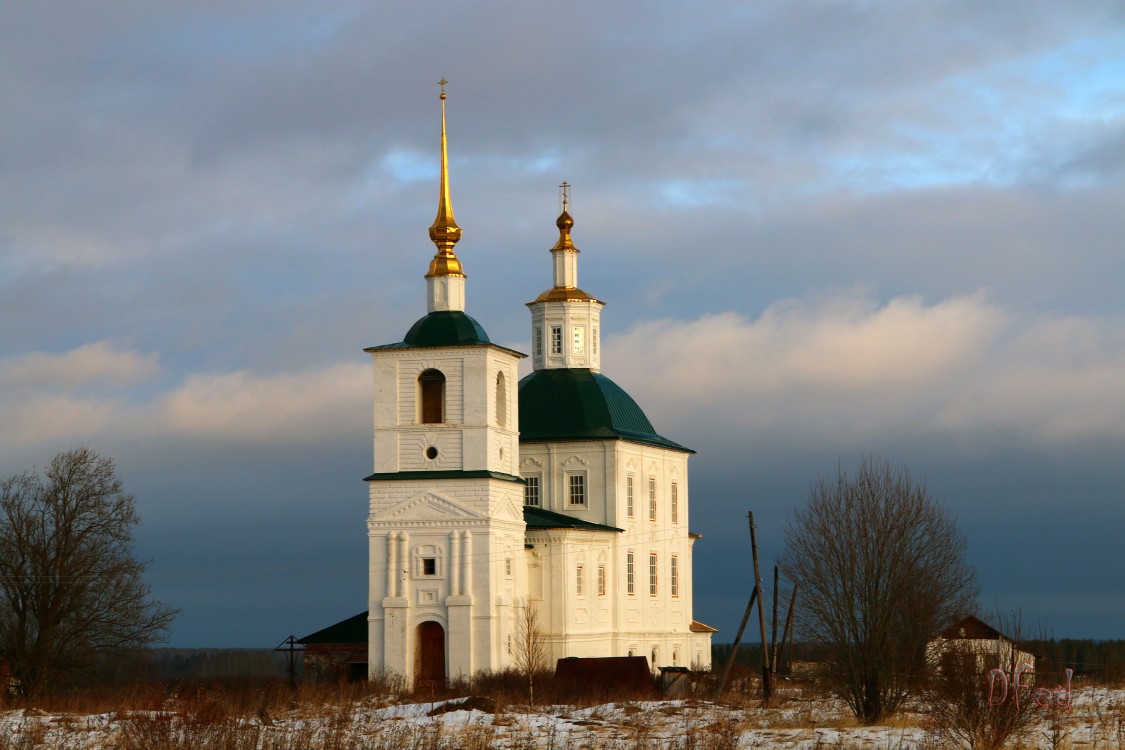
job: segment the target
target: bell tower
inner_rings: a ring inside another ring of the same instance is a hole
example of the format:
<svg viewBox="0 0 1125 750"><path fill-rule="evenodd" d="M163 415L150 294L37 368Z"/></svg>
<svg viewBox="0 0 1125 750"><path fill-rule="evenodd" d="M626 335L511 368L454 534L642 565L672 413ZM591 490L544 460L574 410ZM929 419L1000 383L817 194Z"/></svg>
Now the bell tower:
<svg viewBox="0 0 1125 750"><path fill-rule="evenodd" d="M579 251L570 236L574 222L568 210L570 186L565 180L560 186L562 210L556 222L560 237L550 251L552 256L554 285L528 304L532 315L533 370L583 368L595 372L600 371L600 315L604 303L592 297L578 287L577 263Z"/></svg>
<svg viewBox="0 0 1125 750"><path fill-rule="evenodd" d="M518 475L518 427L517 364L524 354L492 344L482 326L465 312L465 274L454 248L463 233L454 216L450 196L445 115L445 79L441 79L441 172L437 215L428 233L437 250L425 275L427 313L414 324L400 342L367 348L374 365L374 473L367 477L369 485L369 669L372 677L383 671L396 673L412 684L427 680L439 681L507 666L507 651L502 643L514 624L513 595L524 584L521 565L524 533L522 480Z"/></svg>

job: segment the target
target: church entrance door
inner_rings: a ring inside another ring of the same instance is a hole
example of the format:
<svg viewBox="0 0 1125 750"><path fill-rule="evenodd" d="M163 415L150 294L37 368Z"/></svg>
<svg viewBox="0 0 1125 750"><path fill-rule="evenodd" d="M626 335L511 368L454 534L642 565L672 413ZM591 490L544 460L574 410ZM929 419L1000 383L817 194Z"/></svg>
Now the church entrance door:
<svg viewBox="0 0 1125 750"><path fill-rule="evenodd" d="M445 630L438 622L428 621L419 625L416 634L415 675L416 687L444 687L446 679Z"/></svg>

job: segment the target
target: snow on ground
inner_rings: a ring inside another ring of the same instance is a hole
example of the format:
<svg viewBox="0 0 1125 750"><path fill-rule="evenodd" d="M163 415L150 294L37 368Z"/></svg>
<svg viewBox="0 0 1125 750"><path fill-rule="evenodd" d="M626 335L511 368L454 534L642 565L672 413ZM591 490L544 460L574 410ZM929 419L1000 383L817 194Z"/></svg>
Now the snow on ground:
<svg viewBox="0 0 1125 750"><path fill-rule="evenodd" d="M707 750L761 749L800 750L933 750L935 744L920 715L907 714L884 726L856 727L844 708L834 701L782 698L771 707L719 705L710 702L689 700L613 703L583 708L552 706L531 710L509 707L497 713L460 705L464 700L383 705L371 697L346 708L301 709L233 721L244 742L236 747L285 748L355 747L398 748L511 748L521 750L580 750L584 748ZM86 715L54 714L24 709L0 711L0 750L31 750L38 747L65 750L100 750L118 746L121 739L143 723L169 722L185 735L195 726L170 712L123 712ZM1053 750L1125 750L1125 689L1088 688L1075 693L1072 710L1053 725L1045 712L1042 722L1012 746ZM187 741L175 746L196 746Z"/></svg>

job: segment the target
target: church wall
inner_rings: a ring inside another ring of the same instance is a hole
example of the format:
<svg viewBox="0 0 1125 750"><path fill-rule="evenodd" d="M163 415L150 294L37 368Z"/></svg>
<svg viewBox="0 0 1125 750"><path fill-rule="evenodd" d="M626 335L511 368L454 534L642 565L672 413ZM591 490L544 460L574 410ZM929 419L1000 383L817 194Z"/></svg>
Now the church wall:
<svg viewBox="0 0 1125 750"><path fill-rule="evenodd" d="M448 677L469 676L482 669L500 669L507 665L505 637L517 596L527 587L525 569L521 563L525 524L522 518L522 484L494 479L443 479L426 481L376 481L371 483L371 516L368 523L370 556L369 617L369 666L373 674L385 668L413 680L416 626L426 621L438 622L446 632Z"/></svg>
<svg viewBox="0 0 1125 750"><path fill-rule="evenodd" d="M518 356L494 347L480 346L448 349L378 350L374 352L374 463L376 473L427 470L490 470L515 475L518 456ZM420 423L418 376L427 369L439 370L445 377L443 423ZM497 402L500 392L496 384L498 375L503 375L503 408ZM437 457L428 457L425 450L432 446L438 449Z"/></svg>
<svg viewBox="0 0 1125 750"><path fill-rule="evenodd" d="M624 532L581 532L573 530L528 531L528 542L536 545L545 575L544 618L555 659L567 656L625 656L630 652L650 658L655 651L659 665L691 666L698 652L704 665L710 666L709 636L692 633L692 539L689 534L688 453L620 440L524 443L521 447L521 474L541 477L541 507L587 521L620 528ZM576 508L569 503L568 474L583 473L587 478L587 506ZM651 554L656 554L657 595L650 594L649 562ZM604 601L597 595L597 568L604 566L607 580ZM649 479L655 480L656 518L650 519ZM633 594L628 591L628 553L633 552ZM585 578L582 596L577 593L577 568L582 565ZM672 557L677 563L677 593L672 596ZM629 515L628 477L633 476L633 510ZM676 483L676 514L673 522L671 484Z"/></svg>

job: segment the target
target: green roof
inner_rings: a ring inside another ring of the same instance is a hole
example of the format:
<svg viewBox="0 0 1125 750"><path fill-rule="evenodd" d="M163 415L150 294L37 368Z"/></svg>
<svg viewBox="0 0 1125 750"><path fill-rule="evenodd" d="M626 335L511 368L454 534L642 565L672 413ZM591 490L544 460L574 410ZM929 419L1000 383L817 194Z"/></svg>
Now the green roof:
<svg viewBox="0 0 1125 750"><path fill-rule="evenodd" d="M552 529L567 528L587 530L595 530L617 532L621 532L625 530L615 527L589 522L567 515L531 506L524 506L524 519L528 529Z"/></svg>
<svg viewBox="0 0 1125 750"><path fill-rule="evenodd" d="M490 339L480 324L473 318L461 311L437 311L432 312L415 322L401 342L392 344L371 347L366 351L382 349L483 345L491 344Z"/></svg>
<svg viewBox="0 0 1125 750"><path fill-rule="evenodd" d="M340 643L366 643L368 639L368 611L361 613L299 639L296 641L303 644Z"/></svg>
<svg viewBox="0 0 1125 750"><path fill-rule="evenodd" d="M412 471L381 473L375 473L365 477L363 481L387 481L453 479L464 479L489 478L520 483L524 481L522 477L486 470L435 470L431 471Z"/></svg>
<svg viewBox="0 0 1125 750"><path fill-rule="evenodd" d="M519 425L521 442L536 442L561 440L622 439L687 452L692 451L656 433L652 425L636 402L621 388L606 376L587 369L546 369L533 372L519 382Z"/></svg>

